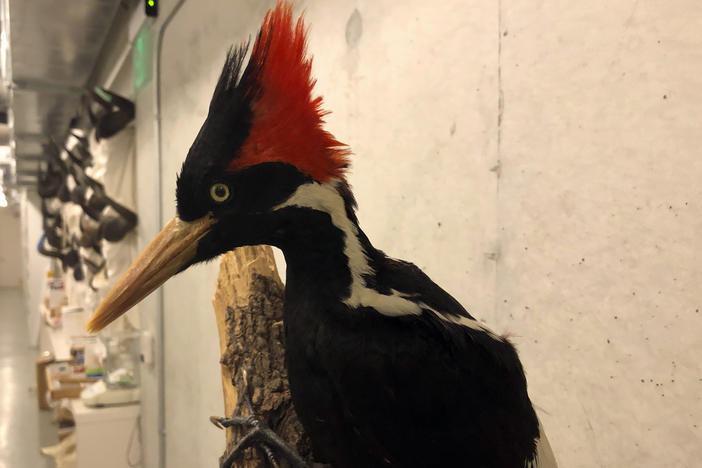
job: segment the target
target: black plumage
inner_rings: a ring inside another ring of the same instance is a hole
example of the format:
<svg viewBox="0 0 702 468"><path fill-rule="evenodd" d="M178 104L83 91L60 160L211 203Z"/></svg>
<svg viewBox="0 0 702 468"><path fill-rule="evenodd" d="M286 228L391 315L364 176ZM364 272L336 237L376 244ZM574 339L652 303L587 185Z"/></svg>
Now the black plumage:
<svg viewBox="0 0 702 468"><path fill-rule="evenodd" d="M287 360L294 403L320 458L341 467L378 466L480 466L510 467L521 466L533 456L539 435L538 422L527 396L525 378L514 348L506 341L466 327L442 321L427 309L417 316L388 317L369 307L350 308L340 300L348 286L348 274L338 274L346 268L341 247L343 234L332 225L327 217L308 212L298 212L293 214L305 231L304 241L282 246L288 261L286 292L286 317ZM448 314L469 316L460 305L412 264L391 259L366 244L366 253L375 260L375 286L380 290L398 290ZM321 259L328 259L327 266L316 263Z"/></svg>
<svg viewBox="0 0 702 468"><path fill-rule="evenodd" d="M287 263L285 320L287 363L293 401L300 418L310 436L316 458L337 467L382 466L442 466L521 467L534 458L540 427L527 393L523 370L514 347L506 340L481 327L458 302L411 263L392 259L373 247L357 225L352 194L345 184L323 190L326 197L338 197L335 214L323 209L297 205L281 206L301 187L324 187L285 163L267 163L221 179L233 187L232 200L222 205L212 202L206 208L221 220L200 242L193 263L211 258L238 245L263 243L281 247ZM363 276L363 287L381 296L406 298L421 310L418 314L400 313L396 315L361 304L353 308L343 301L350 296L353 281L349 257L345 251L351 234L334 223L343 215L356 231L355 238L371 271ZM474 323L473 327L450 322L461 318ZM199 188L182 186L182 193L192 193Z"/></svg>
<svg viewBox="0 0 702 468"><path fill-rule="evenodd" d="M178 217L188 222L210 214L218 221L198 243L197 255L181 268L209 259L240 245L271 244L283 250L287 264L285 321L288 370L293 400L299 416L311 438L316 458L338 467L431 466L522 467L535 460L541 428L528 397L523 369L512 343L483 327L453 298L411 263L391 259L373 246L358 225L353 194L344 179L317 181L286 160L259 163L236 171L227 170L231 160L237 158L255 120L256 96L268 91L255 85L255 78L266 64L259 60L245 69L240 80L242 48L229 53L206 119L184 163L177 186ZM226 184L231 194L227 201L214 201L208 191L216 183Z"/></svg>

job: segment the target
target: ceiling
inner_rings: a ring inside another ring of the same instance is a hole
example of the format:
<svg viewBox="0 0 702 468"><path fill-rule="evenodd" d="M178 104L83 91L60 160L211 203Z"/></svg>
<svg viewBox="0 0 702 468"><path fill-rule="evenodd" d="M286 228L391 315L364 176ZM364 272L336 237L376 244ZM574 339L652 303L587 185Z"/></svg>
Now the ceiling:
<svg viewBox="0 0 702 468"><path fill-rule="evenodd" d="M60 142L65 139L70 119L75 115L79 107L81 94L87 85L121 3L116 0L73 0L69 2L61 2L53 0L9 0L9 12L11 69L12 82L10 96L7 100L12 110L12 133L15 143L17 185L31 185L36 182L36 173L42 152L42 145L52 138Z"/></svg>

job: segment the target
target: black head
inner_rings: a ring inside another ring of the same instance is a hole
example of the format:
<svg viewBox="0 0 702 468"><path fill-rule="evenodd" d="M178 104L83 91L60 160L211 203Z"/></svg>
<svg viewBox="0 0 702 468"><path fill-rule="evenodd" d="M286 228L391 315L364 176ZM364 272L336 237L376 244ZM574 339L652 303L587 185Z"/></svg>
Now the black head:
<svg viewBox="0 0 702 468"><path fill-rule="evenodd" d="M343 179L343 172L347 165L348 150L322 128L321 98L312 97L311 60L306 57L305 29L301 19L294 26L291 5L280 2L275 9L267 14L252 51L248 64L243 66L250 44L230 49L214 91L207 116L185 159L177 181L176 195L178 218L190 223L211 214L216 222L208 233L199 243L197 255L189 264L208 259L241 245L258 244L276 244L277 236L281 236L281 219L275 208L291 196L299 186L314 182L323 183Z"/></svg>
<svg viewBox="0 0 702 468"><path fill-rule="evenodd" d="M311 96L315 81L311 76L311 60L306 53L306 30L301 18L293 22L291 4L280 0L276 7L267 13L244 69L243 65L248 49L248 43L230 50L215 89L206 119L188 153L177 180L177 216L166 225L108 294L95 312L88 326L91 331L99 330L123 313L173 275L194 263L207 260L241 245L264 244L278 245L291 221L290 209L277 209L303 186L344 186L344 173L348 163L348 149L322 128L324 113L321 98Z"/></svg>

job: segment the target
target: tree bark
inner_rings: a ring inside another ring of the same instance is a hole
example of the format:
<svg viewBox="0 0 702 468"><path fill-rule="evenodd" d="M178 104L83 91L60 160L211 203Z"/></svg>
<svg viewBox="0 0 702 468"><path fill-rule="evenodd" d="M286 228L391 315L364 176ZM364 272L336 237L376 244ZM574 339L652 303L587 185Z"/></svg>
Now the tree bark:
<svg viewBox="0 0 702 468"><path fill-rule="evenodd" d="M239 392L244 391L244 370L248 381L249 392L255 412L265 423L305 459L311 462L311 451L309 442L298 419L292 404L284 358L284 331L283 322L284 288L277 271L271 247L266 246L239 248L222 256L216 290L213 301L220 343L224 404L226 417L249 415L245 405L237 406ZM235 467L246 468L266 466L266 458L261 450L247 449ZM247 429L231 427L226 429L226 450L222 460L246 433ZM286 466L285 462L279 460L282 466Z"/></svg>

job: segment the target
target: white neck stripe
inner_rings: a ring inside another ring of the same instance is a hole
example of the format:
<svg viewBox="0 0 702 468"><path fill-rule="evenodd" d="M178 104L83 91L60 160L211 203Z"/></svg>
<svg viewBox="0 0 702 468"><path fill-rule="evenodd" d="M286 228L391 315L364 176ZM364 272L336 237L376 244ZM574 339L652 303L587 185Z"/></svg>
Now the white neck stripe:
<svg viewBox="0 0 702 468"><path fill-rule="evenodd" d="M274 207L274 211L292 206L309 208L324 212L330 215L332 223L345 234L344 245L344 252L348 259L348 264L351 275L351 283L349 296L341 301L351 307L372 307L380 313L389 316L420 315L424 309L434 313L441 320L488 333L494 337L498 337L493 332L476 320L467 317L448 315L435 310L425 304L412 301L400 292L392 290L392 294L386 295L366 286L363 275L371 275L375 273L369 264L368 259L359 239L357 226L348 218L344 201L336 187L337 182L325 184L314 182L302 185L284 202Z"/></svg>

